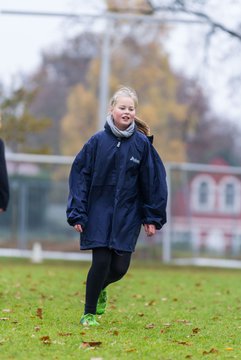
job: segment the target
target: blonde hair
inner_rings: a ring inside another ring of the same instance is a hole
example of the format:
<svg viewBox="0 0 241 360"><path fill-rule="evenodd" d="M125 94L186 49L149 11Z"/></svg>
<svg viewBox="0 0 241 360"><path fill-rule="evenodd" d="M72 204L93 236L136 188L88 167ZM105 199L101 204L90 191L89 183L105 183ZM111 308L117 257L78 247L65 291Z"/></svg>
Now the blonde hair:
<svg viewBox="0 0 241 360"><path fill-rule="evenodd" d="M121 87L120 89L116 91L110 100L110 105L111 107L115 106L119 97L130 97L133 101L135 105L135 108L138 104L138 98L136 93L135 90L129 87Z"/></svg>
<svg viewBox="0 0 241 360"><path fill-rule="evenodd" d="M134 120L138 130L139 131L147 136L150 136L151 134L149 125L144 121L137 117L136 116Z"/></svg>
<svg viewBox="0 0 241 360"><path fill-rule="evenodd" d="M121 87L120 89L116 91L110 100L110 104L109 102L110 107L114 107L116 104L119 97L130 97L133 101L136 108L138 104L138 98L137 94L135 90L129 87ZM138 130L139 131L147 136L149 136L151 135L150 128L147 124L146 122L135 116L135 118L134 120Z"/></svg>

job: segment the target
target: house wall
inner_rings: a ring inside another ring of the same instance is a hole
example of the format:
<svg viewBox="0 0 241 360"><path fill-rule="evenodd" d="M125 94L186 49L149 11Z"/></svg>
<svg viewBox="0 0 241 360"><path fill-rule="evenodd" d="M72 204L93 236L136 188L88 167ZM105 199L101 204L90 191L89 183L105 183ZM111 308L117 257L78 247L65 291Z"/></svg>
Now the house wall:
<svg viewBox="0 0 241 360"><path fill-rule="evenodd" d="M171 205L171 233L172 245L177 247L183 244L185 248L191 250L193 254L197 255L203 252L207 252L219 255L224 255L241 256L241 173L236 175L231 173L219 171L215 174L215 166L212 172L204 171L198 171L182 173L172 179L172 188L176 190L172 192ZM177 179L181 179L180 183L177 184Z"/></svg>

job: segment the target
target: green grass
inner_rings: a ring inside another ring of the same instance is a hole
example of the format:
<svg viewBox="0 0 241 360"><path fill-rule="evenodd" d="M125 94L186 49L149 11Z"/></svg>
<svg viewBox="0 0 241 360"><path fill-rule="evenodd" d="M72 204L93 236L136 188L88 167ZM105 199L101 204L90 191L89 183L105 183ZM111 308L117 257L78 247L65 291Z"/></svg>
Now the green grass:
<svg viewBox="0 0 241 360"><path fill-rule="evenodd" d="M186 268L178 268L133 264L125 278L109 287L109 302L106 314L99 317L100 326L96 328L84 328L79 325L79 320L82 313L85 288L84 284L89 264L50 262L46 262L40 265L33 265L26 261L12 261L1 258L0 272L0 359L34 360L43 359L101 359L105 360L124 359L157 359L161 360L198 359L241 359L241 301L240 270L225 270Z"/></svg>

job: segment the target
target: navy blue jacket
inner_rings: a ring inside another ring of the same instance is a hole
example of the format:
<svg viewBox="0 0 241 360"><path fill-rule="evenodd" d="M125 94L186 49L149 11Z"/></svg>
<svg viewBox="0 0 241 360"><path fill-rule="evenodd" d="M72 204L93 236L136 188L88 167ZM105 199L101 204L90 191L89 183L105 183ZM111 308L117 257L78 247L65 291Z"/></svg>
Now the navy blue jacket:
<svg viewBox="0 0 241 360"><path fill-rule="evenodd" d="M75 159L72 166L69 179L69 194L67 210L67 221L71 225L81 224L85 230L81 234L81 249L92 249L96 247L106 247L122 251L134 251L136 243L142 224L155 224L158 230L166 223L166 208L167 196L166 173L161 159L146 136L136 130L130 138L117 138L106 123L105 130L97 133L86 143Z"/></svg>

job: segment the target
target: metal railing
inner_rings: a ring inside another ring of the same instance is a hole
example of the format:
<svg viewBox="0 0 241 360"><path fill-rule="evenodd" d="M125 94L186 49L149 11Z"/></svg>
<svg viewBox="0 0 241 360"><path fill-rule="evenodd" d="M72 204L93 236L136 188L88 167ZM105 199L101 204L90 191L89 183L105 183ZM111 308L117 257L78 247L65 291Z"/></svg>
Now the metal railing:
<svg viewBox="0 0 241 360"><path fill-rule="evenodd" d="M241 257L241 210L238 206L235 211L223 212L216 198L224 196L218 189L221 179L227 178L230 182L233 178L236 188L236 203L241 202L241 168L235 167L194 164L170 164L166 164L169 195L167 211L168 222L164 227L153 239L148 239L142 231L137 244L137 256L154 259L168 263L174 262L180 264L212 264L220 260L220 264L228 260L231 267L235 260L235 268ZM66 223L66 205L68 193L68 177L73 157L6 153L9 176L11 197L7 212L0 215L0 255L25 256L29 257L32 250L36 244L40 244L45 257L63 256L63 258L71 257L69 253L73 253L73 260L79 252L79 243L78 234ZM205 211L205 206L201 212L193 208L193 181L203 174L211 179L217 188L212 188L216 199L213 208Z"/></svg>

